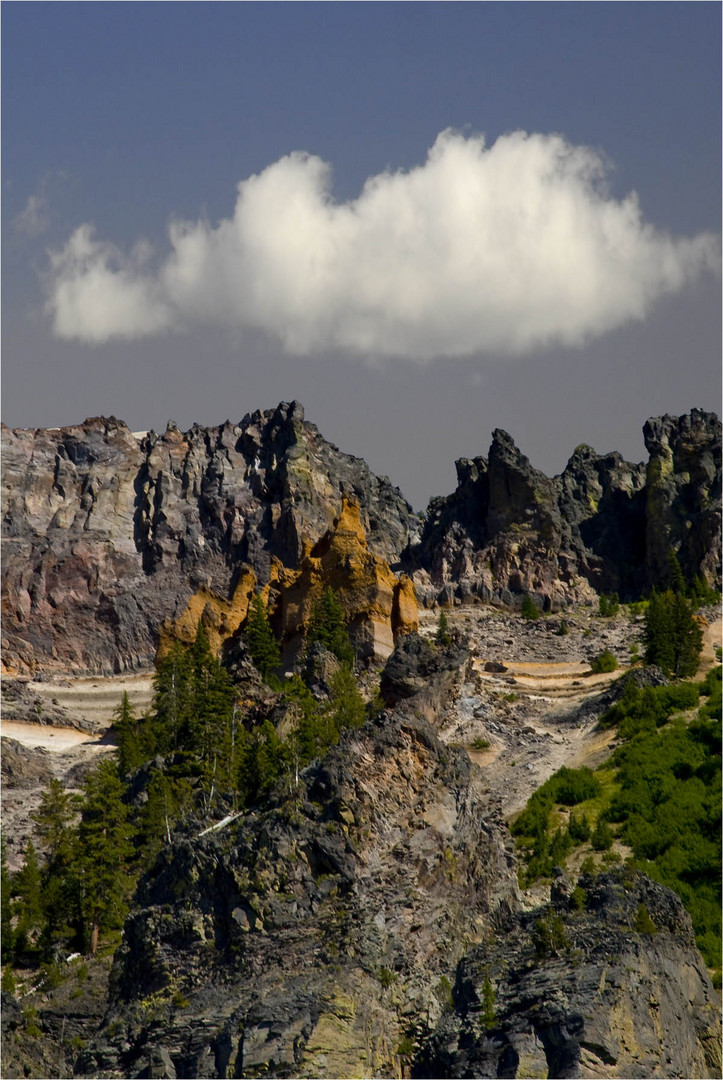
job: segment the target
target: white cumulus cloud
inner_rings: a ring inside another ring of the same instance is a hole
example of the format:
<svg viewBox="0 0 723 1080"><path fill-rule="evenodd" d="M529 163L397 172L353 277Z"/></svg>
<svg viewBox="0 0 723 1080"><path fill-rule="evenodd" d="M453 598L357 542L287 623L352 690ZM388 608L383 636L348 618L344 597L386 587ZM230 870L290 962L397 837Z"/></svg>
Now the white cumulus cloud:
<svg viewBox="0 0 723 1080"><path fill-rule="evenodd" d="M387 172L369 178L357 198L341 204L332 199L330 166L317 157L296 151L239 184L233 216L213 227L208 221L170 222L170 253L154 270L142 244L127 258L110 245L96 240L90 225L82 225L50 259L47 308L58 336L98 343L117 337L139 337L203 322L260 330L277 337L290 354L335 348L361 354L426 360L491 352L516 355L554 342L574 346L648 313L653 303L719 264L719 239L710 233L677 240L643 222L636 194L617 201L606 191L606 164L592 149L570 145L562 136L511 132L488 147L482 136L465 136L450 130L439 135L424 164L409 171Z"/></svg>

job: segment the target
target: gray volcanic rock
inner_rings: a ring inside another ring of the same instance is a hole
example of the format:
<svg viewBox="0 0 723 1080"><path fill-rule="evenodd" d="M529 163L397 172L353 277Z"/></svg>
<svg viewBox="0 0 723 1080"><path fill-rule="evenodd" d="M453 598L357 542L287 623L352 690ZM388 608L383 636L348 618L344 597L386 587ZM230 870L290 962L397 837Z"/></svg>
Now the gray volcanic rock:
<svg viewBox="0 0 723 1080"><path fill-rule="evenodd" d="M495 941L473 947L461 962L453 993L454 1009L442 1018L437 1031L416 1061L413 1077L504 1077L527 1076L574 1077L719 1077L721 1073L720 1014L718 999L694 943L689 917L675 893L628 869L594 877L585 875L575 896L568 897L565 881L553 887L554 905L518 916ZM641 906L652 921L653 932L639 932Z"/></svg>
<svg viewBox="0 0 723 1080"><path fill-rule="evenodd" d="M184 434L171 422L160 437L152 432L138 439L115 417L90 419L80 426L55 430L3 430L3 660L7 671L58 669L102 673L148 667L154 659L160 622L181 613L195 589L206 583L224 596L230 595L242 564L250 564L261 582L267 581L272 556L293 568L298 565L304 539L315 541L330 527L345 495L358 502L370 550L394 564L408 543L412 509L387 479L375 476L362 460L343 454L305 421L302 406L294 402L214 428L193 427Z"/></svg>
<svg viewBox="0 0 723 1080"><path fill-rule="evenodd" d="M675 550L684 573L689 579L700 573L710 582L720 580L721 524L721 422L715 414L693 409L689 414L679 417L666 416L648 420L643 429L646 447L650 455L646 478L646 567L648 584L655 584L664 579L668 571L668 551L671 546Z"/></svg>
<svg viewBox="0 0 723 1080"><path fill-rule="evenodd" d="M452 496L431 500L421 540L408 552L418 592L425 603L448 603L455 597L464 601L474 596L513 607L519 606L527 593L546 611L594 598L595 593L617 592L624 598L638 596L644 587L666 583L671 549L677 553L689 581L700 573L712 586L721 583L721 544L720 537L721 431L717 416L695 409L685 417L648 420L644 430L650 457L649 465L627 463L617 452L598 456L589 446L581 445L574 452L562 474L551 479L533 468L506 432L495 430L488 458L460 459L457 463L458 486Z"/></svg>
<svg viewBox="0 0 723 1080"><path fill-rule="evenodd" d="M457 697L464 679L466 662L470 655L468 646L457 633L451 637L450 644L443 648L413 633L401 638L387 661L380 680L380 694L387 707L397 706L402 710L430 721L437 727L443 724L448 705Z"/></svg>
<svg viewBox="0 0 723 1080"><path fill-rule="evenodd" d="M457 962L468 945L485 937L517 906L517 886L511 844L503 824L485 804L471 781L468 755L440 744L427 722L385 714L344 736L339 746L302 774L298 788L272 809L249 814L217 832L185 837L163 850L152 873L142 883L112 973L110 1007L98 1035L76 1065L78 1074L97 1076L144 1075L152 1054L165 1053L165 1076L310 1076L398 1075L402 1038L440 1017Z"/></svg>

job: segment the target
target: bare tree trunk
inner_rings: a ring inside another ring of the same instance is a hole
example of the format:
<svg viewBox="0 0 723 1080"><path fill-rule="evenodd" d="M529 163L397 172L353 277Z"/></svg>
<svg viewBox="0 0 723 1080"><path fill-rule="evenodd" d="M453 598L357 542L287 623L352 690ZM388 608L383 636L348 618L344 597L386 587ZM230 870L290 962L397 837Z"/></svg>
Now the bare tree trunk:
<svg viewBox="0 0 723 1080"><path fill-rule="evenodd" d="M98 945L99 927L97 920L94 920L91 927L90 950L92 956L96 955Z"/></svg>

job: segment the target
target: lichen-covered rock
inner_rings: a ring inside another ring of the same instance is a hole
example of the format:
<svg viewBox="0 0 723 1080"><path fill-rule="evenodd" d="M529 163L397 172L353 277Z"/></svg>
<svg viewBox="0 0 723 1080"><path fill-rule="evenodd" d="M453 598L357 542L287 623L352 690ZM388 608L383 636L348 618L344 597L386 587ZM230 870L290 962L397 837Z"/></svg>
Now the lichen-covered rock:
<svg viewBox="0 0 723 1080"><path fill-rule="evenodd" d="M299 572L277 586L278 599L276 619L288 657L294 657L300 648L315 605L330 587L343 610L357 655L361 658L387 659L399 635L417 630L416 607L413 586L408 578L400 581L385 561L369 550L357 503L344 499L340 513L333 525L313 547L307 546Z"/></svg>
<svg viewBox="0 0 723 1080"><path fill-rule="evenodd" d="M340 512L333 524L317 542L306 541L299 570L284 567L277 558L272 560L268 583L262 592L276 630L283 643L285 664L288 668L298 659L314 608L327 588L332 589L343 610L357 655L361 659L386 660L400 635L416 631L418 626L416 597L411 579L405 575L397 577L384 559L370 551L357 502L343 499ZM211 648L218 654L228 650L246 622L257 578L250 566L241 567L231 600L226 600L205 586L194 592L181 616L161 624L158 656L162 658L173 640L189 643L193 641L199 621L207 632Z"/></svg>
<svg viewBox="0 0 723 1080"><path fill-rule="evenodd" d="M421 1077L690 1077L720 1077L720 1007L701 957L695 949L690 919L676 895L639 874L626 869L596 877L584 876L574 895L559 888L554 906L517 915L496 940L474 947L461 962L453 994L454 1010L442 1018L437 1031L417 1061L413 1075ZM641 908L648 918L641 921Z"/></svg>

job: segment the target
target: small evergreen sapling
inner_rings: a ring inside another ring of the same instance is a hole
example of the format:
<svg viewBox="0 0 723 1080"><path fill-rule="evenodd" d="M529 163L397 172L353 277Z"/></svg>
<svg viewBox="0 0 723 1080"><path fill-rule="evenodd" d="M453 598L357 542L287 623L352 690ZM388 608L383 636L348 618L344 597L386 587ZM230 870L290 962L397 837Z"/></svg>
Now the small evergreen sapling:
<svg viewBox="0 0 723 1080"><path fill-rule="evenodd" d="M539 609L529 594L526 594L523 600L521 611L522 617L530 621L538 619L540 615Z"/></svg>
<svg viewBox="0 0 723 1080"><path fill-rule="evenodd" d="M443 648L449 646L451 642L451 636L449 632L449 627L447 617L444 610L440 610L437 626L436 637L436 644Z"/></svg>

